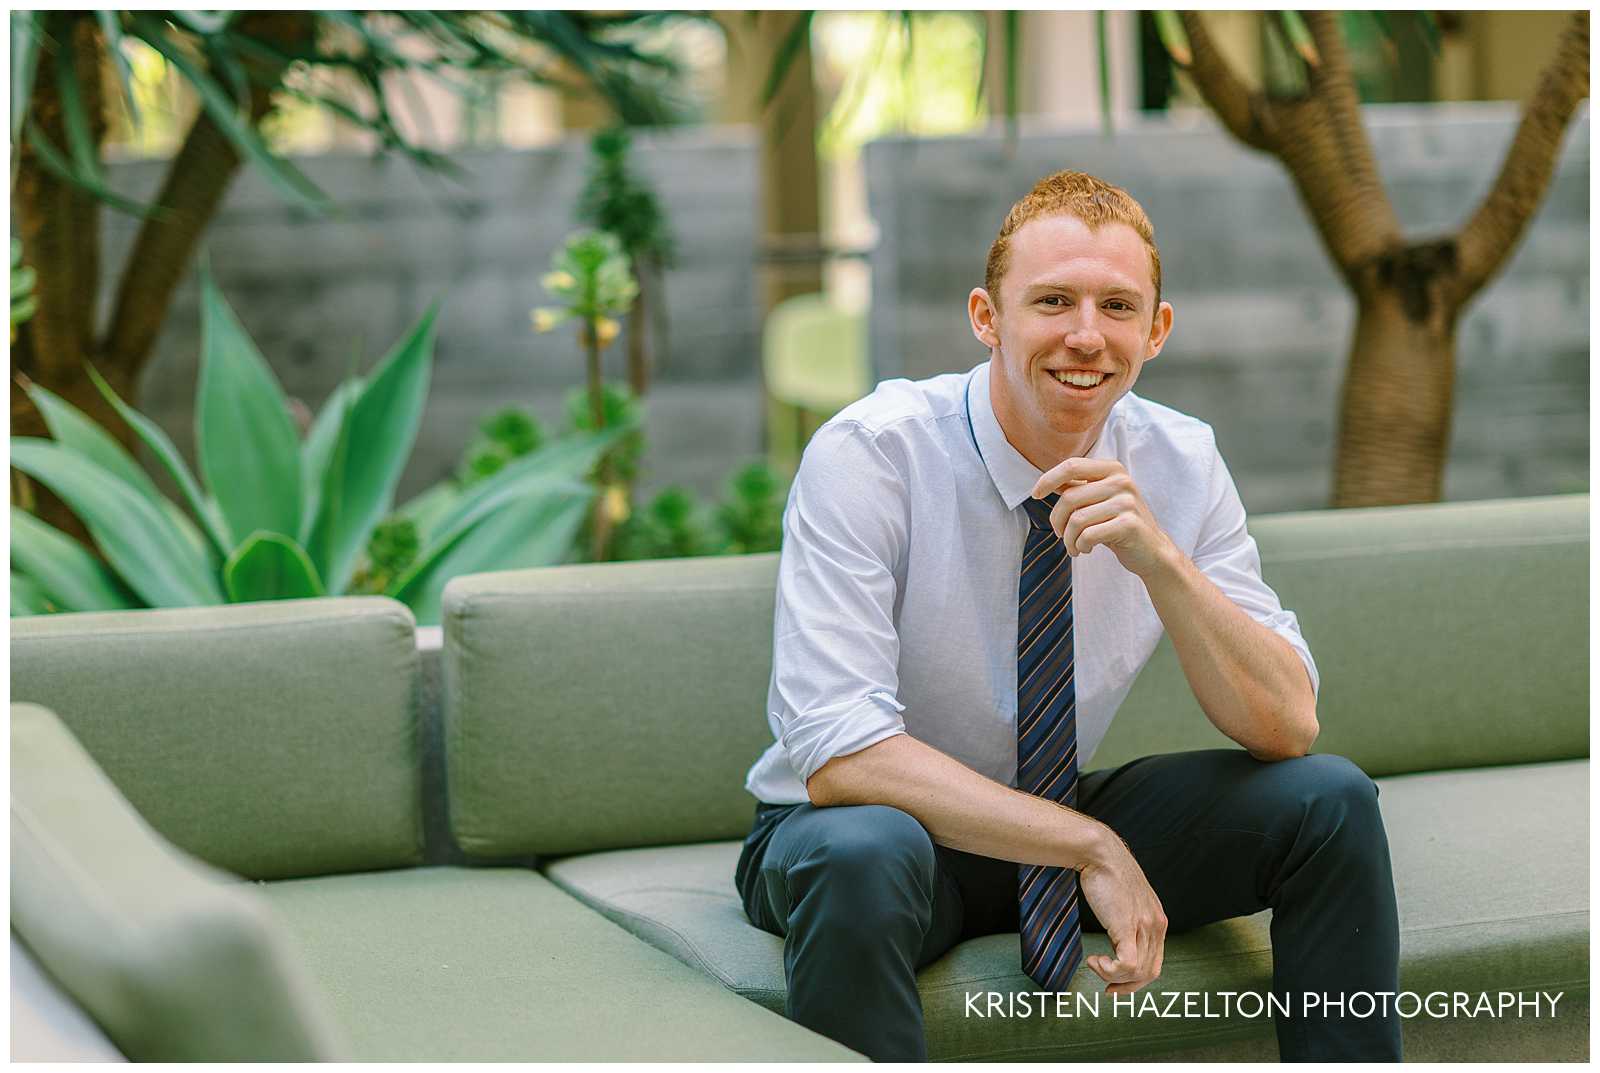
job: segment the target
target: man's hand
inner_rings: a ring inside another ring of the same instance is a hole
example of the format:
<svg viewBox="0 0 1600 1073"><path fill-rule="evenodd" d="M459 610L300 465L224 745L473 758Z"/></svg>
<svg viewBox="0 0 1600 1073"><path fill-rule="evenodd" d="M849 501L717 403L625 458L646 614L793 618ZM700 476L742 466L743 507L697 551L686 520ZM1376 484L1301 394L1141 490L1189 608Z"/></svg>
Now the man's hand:
<svg viewBox="0 0 1600 1073"><path fill-rule="evenodd" d="M1153 889L1125 844L1113 836L1108 859L1085 866L1080 873L1080 891L1105 929L1113 947L1114 956L1092 955L1084 963L1107 982L1107 993L1130 994L1152 982L1161 973L1168 920Z"/></svg>
<svg viewBox="0 0 1600 1073"><path fill-rule="evenodd" d="M1177 547L1159 525L1125 467L1119 461L1076 457L1067 459L1042 475L1031 493L1035 499L1059 491L1062 495L1050 514L1051 524L1071 555L1085 554L1101 543L1111 548L1125 569L1145 579L1169 564Z"/></svg>

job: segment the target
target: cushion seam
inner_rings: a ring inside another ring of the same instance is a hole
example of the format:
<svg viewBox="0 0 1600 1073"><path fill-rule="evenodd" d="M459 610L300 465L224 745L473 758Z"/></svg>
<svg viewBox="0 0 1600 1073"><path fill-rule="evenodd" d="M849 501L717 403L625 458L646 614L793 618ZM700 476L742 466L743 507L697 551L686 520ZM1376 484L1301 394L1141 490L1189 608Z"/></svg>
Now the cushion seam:
<svg viewBox="0 0 1600 1073"><path fill-rule="evenodd" d="M608 908L612 909L620 916L632 922L651 925L670 934L682 944L699 964L699 969L717 980L727 989L737 991L734 981L725 976L705 958L695 943L673 926L606 903ZM610 915L603 909L586 899L580 897L579 900L605 917ZM636 932L632 932L636 937L643 938Z"/></svg>
<svg viewBox="0 0 1600 1073"><path fill-rule="evenodd" d="M1465 539L1457 540L1400 542L1379 546L1372 545L1299 552L1283 552L1263 557L1263 562L1282 563L1313 561L1325 559L1384 556L1396 553L1430 552L1460 550L1498 550L1523 547L1580 546L1587 542L1581 534L1565 534L1554 536L1531 536L1514 540L1481 540Z"/></svg>
<svg viewBox="0 0 1600 1073"><path fill-rule="evenodd" d="M64 638L111 638L144 637L152 634L205 633L275 630L288 627L303 628L308 625L325 624L336 626L362 621L389 619L405 624L405 617L387 609L381 613L355 614L343 614L335 616L315 616L271 622L247 622L200 625L196 624L168 624L154 623L136 628L112 627L103 629L83 628L72 630L53 630L47 633L13 636L13 642L54 642ZM205 606L238 606L218 604ZM161 610L151 608L129 610Z"/></svg>

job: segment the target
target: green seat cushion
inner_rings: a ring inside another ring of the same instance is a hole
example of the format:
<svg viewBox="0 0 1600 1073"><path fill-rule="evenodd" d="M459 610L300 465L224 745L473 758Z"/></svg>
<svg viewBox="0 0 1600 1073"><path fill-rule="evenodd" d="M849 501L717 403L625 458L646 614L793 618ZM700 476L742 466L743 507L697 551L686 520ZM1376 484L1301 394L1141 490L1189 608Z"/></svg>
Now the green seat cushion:
<svg viewBox="0 0 1600 1073"><path fill-rule="evenodd" d="M271 878L404 865L421 860L421 803L416 701L417 663L412 614L403 604L381 597L353 597L179 609L50 615L11 621L12 698L44 704L56 712L141 814L170 841L211 863L250 878Z"/></svg>
<svg viewBox="0 0 1600 1073"><path fill-rule="evenodd" d="M860 1060L854 1053L726 991L715 982L641 942L526 869L429 868L276 882L265 886L265 894L299 940L360 1060L736 1059Z"/></svg>
<svg viewBox="0 0 1600 1073"><path fill-rule="evenodd" d="M1413 775L1379 779L1381 804L1390 841L1402 930L1401 986L1410 990L1583 992L1582 1008L1569 1001L1557 1010L1586 1018L1588 978L1588 762L1574 762ZM784 1008L783 941L752 926L745 917L732 881L740 844L725 842L591 854L551 862L545 869L553 881L634 933L772 1010ZM920 981L931 1058L1094 1058L1200 1046L1239 1036L1271 1036L1270 1020L1111 1017L1107 998L1099 1018L979 1018L966 1014L967 994L1037 990L1020 971L1018 937L1014 933L967 940L921 972ZM1152 987L1163 991L1269 991L1271 984L1270 910L1169 937L1162 976ZM1087 993L1105 986L1090 969L1074 976L1074 990ZM1085 935L1086 954L1109 952L1104 934Z"/></svg>
<svg viewBox="0 0 1600 1073"><path fill-rule="evenodd" d="M292 945L252 888L201 863L165 841L143 821L52 712L25 703L11 708L11 929L43 969L93 1019L123 1054L137 1061L253 1061L322 1059L340 1056L337 1032L323 1014L316 990L296 960Z"/></svg>
<svg viewBox="0 0 1600 1073"><path fill-rule="evenodd" d="M1286 514L1251 519L1266 581L1297 616L1320 673L1318 752L1344 754L1371 775L1569 759L1589 756L1588 629L1589 498L1586 494L1473 502ZM1112 766L1152 752L1231 745L1208 723L1185 678L1169 638L1163 637L1092 759L1093 766Z"/></svg>

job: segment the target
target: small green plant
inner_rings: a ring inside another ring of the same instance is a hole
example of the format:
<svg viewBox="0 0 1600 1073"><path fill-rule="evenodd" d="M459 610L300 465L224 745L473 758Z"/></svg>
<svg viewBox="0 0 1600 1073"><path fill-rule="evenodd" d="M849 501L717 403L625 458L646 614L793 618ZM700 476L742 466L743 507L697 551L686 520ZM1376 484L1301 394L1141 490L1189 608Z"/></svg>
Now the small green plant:
<svg viewBox="0 0 1600 1073"><path fill-rule="evenodd" d="M389 518L376 526L366 548L367 563L352 582L352 590L381 592L414 565L422 546L418 529L414 521L404 518Z"/></svg>
<svg viewBox="0 0 1600 1073"><path fill-rule="evenodd" d="M745 554L779 550L782 538L783 489L777 477L765 462L754 462L737 471L728 481L728 496L718 509L717 517L727 541L725 554Z"/></svg>
<svg viewBox="0 0 1600 1073"><path fill-rule="evenodd" d="M544 432L535 416L521 407L507 407L486 417L480 422L478 435L468 447L456 472L458 487L467 488L498 472L511 461L538 450L544 443Z"/></svg>
<svg viewBox="0 0 1600 1073"><path fill-rule="evenodd" d="M629 166L631 139L626 127L617 126L599 130L591 141L592 161L589 175L576 209L579 219L615 236L629 259L639 292L628 309L627 357L629 385L636 396L643 397L648 391L652 375L653 354L665 351L665 310L660 298L659 275L674 259L674 242L659 200L653 188Z"/></svg>
<svg viewBox="0 0 1600 1073"><path fill-rule="evenodd" d="M692 492L679 486L671 486L658 493L644 509L633 512L618 528L615 543L615 557L619 560L655 559L715 555L716 538Z"/></svg>
<svg viewBox="0 0 1600 1073"><path fill-rule="evenodd" d="M728 480L723 501L711 506L700 505L691 491L675 485L661 491L645 509L629 516L619 528L616 540L616 559L652 559L715 555L735 555L774 551L781 547L783 507L785 492L777 476L763 460L741 467Z"/></svg>
<svg viewBox="0 0 1600 1073"><path fill-rule="evenodd" d="M581 231L571 235L552 260L552 269L540 281L547 291L562 302L561 306L537 308L531 313L536 331L549 331L570 318L577 321L587 366L587 398L592 427L597 434L607 429L606 394L602 380L601 351L618 336L620 328L615 318L627 311L637 294L637 285L617 236L601 231ZM611 532L628 511L629 485L613 475L613 459L603 455L594 480L599 490L589 527L591 560L599 562L609 557Z"/></svg>

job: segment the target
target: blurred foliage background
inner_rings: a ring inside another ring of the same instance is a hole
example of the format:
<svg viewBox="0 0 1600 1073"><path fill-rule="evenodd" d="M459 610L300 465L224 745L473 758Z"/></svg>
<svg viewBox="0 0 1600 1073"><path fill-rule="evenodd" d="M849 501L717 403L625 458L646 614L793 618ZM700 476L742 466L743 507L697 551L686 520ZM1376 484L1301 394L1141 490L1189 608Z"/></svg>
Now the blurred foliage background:
<svg viewBox="0 0 1600 1073"><path fill-rule="evenodd" d="M1355 313L1349 336L1326 341L1326 362L1396 389L1324 400L1336 428L1332 506L1439 499L1449 451L1459 319L1516 250L1548 187L1563 140L1588 90L1587 13L1552 12L806 12L146 12L12 12L12 364L14 613L156 603L177 597L149 580L179 557L192 583L183 599L267 598L348 591L391 592L429 615L451 573L579 560L746 553L778 548L786 483L809 431L871 384L876 366L867 329L879 228L866 198L865 145L999 134L1005 153L1053 131L1097 130L1108 140L1155 120L1178 132L1216 126L1278 165L1318 239L1302 255L1331 265ZM495 348L548 371L496 385L454 338L450 272L432 292L412 285L381 331L410 339L408 391L383 396L384 366L360 355L373 340L316 336L302 355L257 345L246 327L282 320L235 246L201 299L197 265L243 174L270 180L290 228L384 228L372 203L318 187L327 162L365 155L405 160L448 205L525 158L516 199L562 239L540 239L514 260L520 329L496 329ZM1467 102L1517 101L1515 132L1482 149L1500 168L1466 215L1445 228L1408 221L1385 189L1360 105ZM687 210L695 165L663 165L662 147L701 145L725 169L729 144L752 145L753 177L743 201ZM232 518L214 468L299 502L292 519ZM754 236L746 309L729 307L717 248L733 219ZM144 547L89 505L91 488L150 508L168 543ZM228 368L248 416L227 446L201 420ZM479 411L434 433L439 388L471 376ZM712 337L746 349L746 374L685 358ZM973 191L972 209L998 217L1019 190ZM441 303L439 345L408 334L429 304ZM366 490L351 525L323 515L344 505L350 486ZM583 173L579 190L556 178L569 159ZM304 402L295 377L333 388ZM594 259L573 255L609 234ZM139 412L149 399L170 429ZM198 379L169 385L175 367Z"/></svg>

